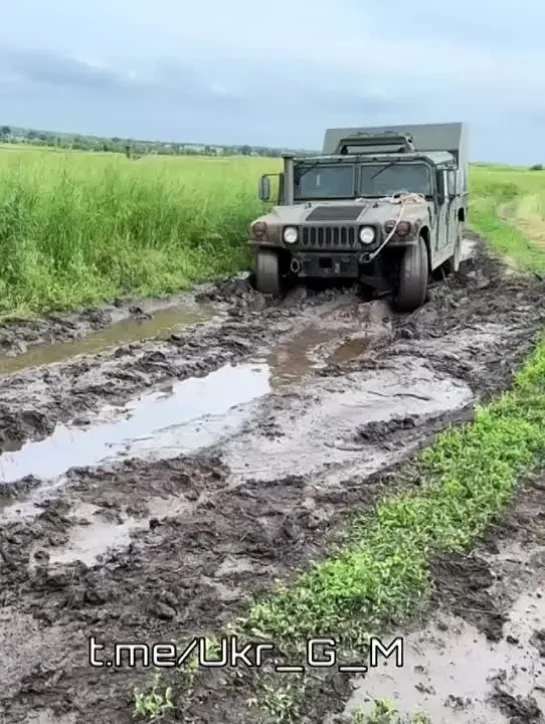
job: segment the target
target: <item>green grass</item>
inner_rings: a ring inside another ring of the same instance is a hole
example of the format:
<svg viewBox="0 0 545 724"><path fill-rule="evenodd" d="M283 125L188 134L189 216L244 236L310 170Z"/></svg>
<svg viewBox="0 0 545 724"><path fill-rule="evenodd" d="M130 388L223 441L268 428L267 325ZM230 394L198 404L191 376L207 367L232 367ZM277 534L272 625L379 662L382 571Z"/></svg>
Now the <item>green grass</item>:
<svg viewBox="0 0 545 724"><path fill-rule="evenodd" d="M0 315L37 313L95 303L127 294L144 295L161 295L181 289L193 283L237 272L248 266L249 254L246 243L248 223L263 209L257 197L257 183L260 173L277 167L278 162L261 159L234 159L148 157L133 161L118 156L68 152L52 153L36 149L20 151L0 149Z"/></svg>
<svg viewBox="0 0 545 724"><path fill-rule="evenodd" d="M470 182L471 189L470 204L470 216L472 226L489 241L492 247L517 268L545 274L545 172L532 172L491 167L487 169L477 168L471 169Z"/></svg>

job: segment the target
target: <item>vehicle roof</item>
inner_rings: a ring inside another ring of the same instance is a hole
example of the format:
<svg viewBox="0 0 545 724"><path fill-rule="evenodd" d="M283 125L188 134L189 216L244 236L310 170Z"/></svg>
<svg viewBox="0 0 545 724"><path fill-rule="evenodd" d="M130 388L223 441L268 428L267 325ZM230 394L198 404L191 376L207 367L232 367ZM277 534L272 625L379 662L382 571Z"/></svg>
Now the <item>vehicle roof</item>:
<svg viewBox="0 0 545 724"><path fill-rule="evenodd" d="M371 155L367 154L337 155L328 154L309 157L298 157L293 160L297 163L333 163L337 164L348 163L387 163L394 160L401 162L407 161L430 160L434 165L451 164L455 159L451 153L443 151L431 151L425 153L413 152L415 153L375 154Z"/></svg>
<svg viewBox="0 0 545 724"><path fill-rule="evenodd" d="M356 138L360 134L372 136L388 133L403 135L409 135L412 139L416 150L422 152L450 152L458 160L466 155L465 151L466 141L466 124L459 122L453 123L419 124L371 127L333 128L326 129L322 151L324 155L334 154L343 140L351 137Z"/></svg>

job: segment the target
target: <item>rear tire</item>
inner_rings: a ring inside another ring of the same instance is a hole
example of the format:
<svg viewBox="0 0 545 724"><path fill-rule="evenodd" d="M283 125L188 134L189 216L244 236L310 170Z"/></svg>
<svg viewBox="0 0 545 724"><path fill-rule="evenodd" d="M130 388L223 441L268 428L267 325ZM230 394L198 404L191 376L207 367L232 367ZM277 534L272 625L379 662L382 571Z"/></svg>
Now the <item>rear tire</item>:
<svg viewBox="0 0 545 724"><path fill-rule="evenodd" d="M400 267L397 293L395 300L395 307L402 312L411 312L423 305L426 300L428 287L428 252L424 239L419 237L417 244L409 246L405 249Z"/></svg>
<svg viewBox="0 0 545 724"><path fill-rule="evenodd" d="M280 294L281 288L279 262L278 254L273 251L267 250L259 250L257 254L256 271L255 277L256 279L256 287L259 292L269 295L276 295Z"/></svg>

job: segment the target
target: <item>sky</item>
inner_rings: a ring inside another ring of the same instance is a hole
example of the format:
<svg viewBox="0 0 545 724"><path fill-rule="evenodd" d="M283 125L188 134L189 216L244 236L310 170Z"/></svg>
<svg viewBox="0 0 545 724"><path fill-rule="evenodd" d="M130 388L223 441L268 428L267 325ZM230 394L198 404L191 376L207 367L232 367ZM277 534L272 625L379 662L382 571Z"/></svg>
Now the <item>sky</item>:
<svg viewBox="0 0 545 724"><path fill-rule="evenodd" d="M545 4L540 0L495 0L494 4L467 0L445 3L423 0L278 0L267 4L254 0L92 0L20 1L3 6L0 30L0 125L18 125L43 130L154 140L219 144L242 144L320 149L326 127L464 121L468 123L471 160L526 164L545 162Z"/></svg>

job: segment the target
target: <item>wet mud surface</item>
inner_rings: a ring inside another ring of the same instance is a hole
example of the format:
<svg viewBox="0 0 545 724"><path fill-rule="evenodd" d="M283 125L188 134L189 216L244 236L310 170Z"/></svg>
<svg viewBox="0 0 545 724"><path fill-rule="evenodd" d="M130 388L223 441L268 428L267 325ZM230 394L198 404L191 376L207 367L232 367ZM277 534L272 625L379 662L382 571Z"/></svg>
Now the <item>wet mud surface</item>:
<svg viewBox="0 0 545 724"><path fill-rule="evenodd" d="M6 370L0 382L0 720L12 724L129 724L133 688L149 683L151 671L138 667L92 668L88 661L88 636L105 643L104 659L115 642L187 642L194 636L216 631L246 611L248 596L269 593L276 578L289 580L323 552L346 515L355 507L371 507L390 484L388 472L451 423L470 418L475 401L507 386L517 366L533 345L545 318L542 281L509 276L478 247L476 258L466 261L460 275L432 287L428 304L411 316L396 315L385 298L367 302L353 290L316 292L296 289L284 300L266 300L241 279L201 294L204 315L189 327L166 329L159 340L129 341L97 354L64 348L49 365ZM178 672L174 692L175 708L162 720L208 724L255 721L245 703L254 690L255 678L214 676L189 697ZM495 628L506 609L482 589L480 617L451 625L474 626L478 637ZM346 683L316 695L308 721L322 722L322 713L349 697ZM442 599L447 612L451 582L467 583L466 562L444 561ZM507 664L506 680L497 690L497 710L514 708ZM529 634L540 652L543 622L513 632L522 643ZM515 693L538 700L536 692L517 684ZM536 592L542 582L531 579Z"/></svg>
<svg viewBox="0 0 545 724"><path fill-rule="evenodd" d="M210 318L211 309L199 309L195 302L197 296L207 293L211 285L202 285L193 291L171 296L165 299L118 299L112 304L97 308L89 308L73 313L59 313L33 319L24 319L14 316L0 322L0 362L2 371L15 369L32 364L44 364L62 359L62 354L69 354L70 347L89 336L95 338L81 350L92 353L100 348L146 337L148 328L150 337L156 336L163 330L181 324L189 324ZM18 364L1 359L13 359L20 356L27 358ZM58 345L68 345L65 350L58 349Z"/></svg>
<svg viewBox="0 0 545 724"><path fill-rule="evenodd" d="M499 525L493 528L484 543L469 556L436 561L433 572L436 585L435 613L432 620L405 635L405 666L397 669L389 660L386 666L369 674L366 681L359 681L347 708L360 707L365 710L373 700L386 698L395 700L401 712L426 711L434 724L524 724L545 722L545 476L523 489Z"/></svg>

